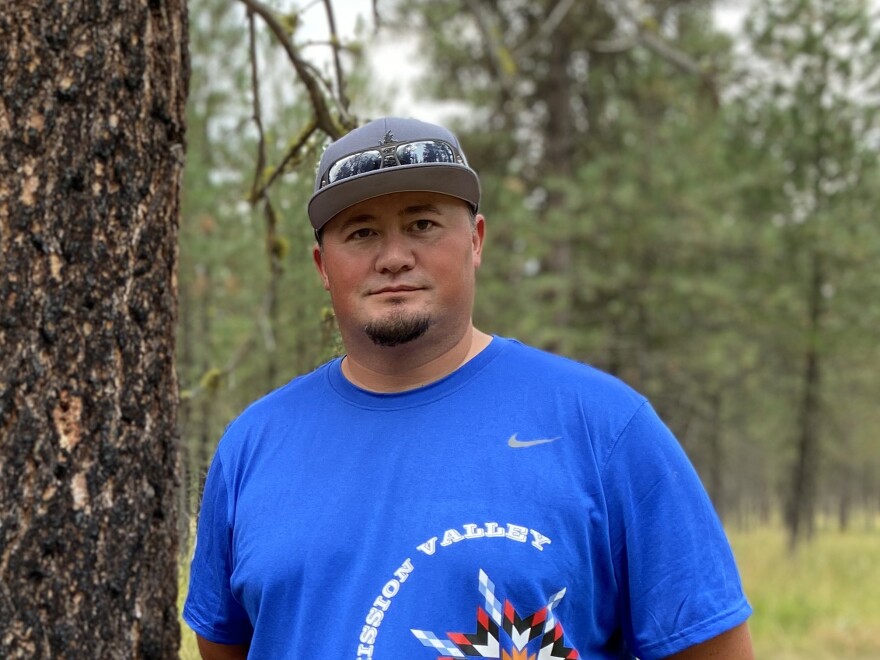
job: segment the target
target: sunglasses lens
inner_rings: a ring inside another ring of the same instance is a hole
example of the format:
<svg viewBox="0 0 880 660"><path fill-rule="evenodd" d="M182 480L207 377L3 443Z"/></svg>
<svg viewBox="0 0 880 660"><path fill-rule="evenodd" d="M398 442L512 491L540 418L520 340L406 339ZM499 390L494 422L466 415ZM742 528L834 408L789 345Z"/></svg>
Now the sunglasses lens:
<svg viewBox="0 0 880 660"><path fill-rule="evenodd" d="M399 165L408 165L428 163L454 163L458 162L456 154L451 145L441 141L427 140L411 142L380 150L369 150L344 157L333 164L330 168L322 185L327 185L354 176L377 170L383 167L393 167Z"/></svg>
<svg viewBox="0 0 880 660"><path fill-rule="evenodd" d="M328 183L333 183L339 180L379 169L382 163L382 158L381 153L377 150L372 150L355 154L341 159L332 165L327 175Z"/></svg>
<svg viewBox="0 0 880 660"><path fill-rule="evenodd" d="M456 161L455 154L450 145L442 142L434 141L419 141L401 145L397 149L397 157L400 164L405 165L427 163L453 163Z"/></svg>

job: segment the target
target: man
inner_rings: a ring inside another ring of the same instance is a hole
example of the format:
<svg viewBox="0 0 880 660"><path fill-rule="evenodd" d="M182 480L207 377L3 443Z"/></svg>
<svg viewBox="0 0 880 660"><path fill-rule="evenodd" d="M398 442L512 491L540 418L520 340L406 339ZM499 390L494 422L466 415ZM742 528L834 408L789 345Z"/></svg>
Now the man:
<svg viewBox="0 0 880 660"><path fill-rule="evenodd" d="M750 613L728 544L710 503L679 445L642 397L616 379L585 366L476 330L471 321L476 272L481 260L487 220L477 212L481 190L455 136L441 127L410 119L388 118L371 122L330 145L323 154L308 211L317 239L313 258L334 308L347 354L292 382L251 405L228 429L217 450L206 482L185 618L196 631L204 659L243 658L426 660L472 657L533 660L560 658L752 658L746 620Z"/></svg>

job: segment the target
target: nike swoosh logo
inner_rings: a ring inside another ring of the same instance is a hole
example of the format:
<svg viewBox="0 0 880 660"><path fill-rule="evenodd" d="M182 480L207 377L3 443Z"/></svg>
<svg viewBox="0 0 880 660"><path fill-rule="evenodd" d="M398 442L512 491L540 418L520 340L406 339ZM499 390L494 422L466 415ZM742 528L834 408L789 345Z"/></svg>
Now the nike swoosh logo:
<svg viewBox="0 0 880 660"><path fill-rule="evenodd" d="M517 439L517 435L515 432L509 439L507 445L512 448L524 448L553 442L559 439L559 437L539 439L527 441L522 441Z"/></svg>

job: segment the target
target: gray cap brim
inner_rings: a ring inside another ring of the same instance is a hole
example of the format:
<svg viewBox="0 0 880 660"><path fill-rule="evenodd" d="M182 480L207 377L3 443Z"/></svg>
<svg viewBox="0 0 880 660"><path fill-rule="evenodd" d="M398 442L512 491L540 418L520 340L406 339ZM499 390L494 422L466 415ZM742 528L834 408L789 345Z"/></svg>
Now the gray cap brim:
<svg viewBox="0 0 880 660"><path fill-rule="evenodd" d="M480 183L474 171L465 166L451 163L425 163L385 168L347 178L326 186L315 193L308 203L308 214L313 227L318 231L340 212L363 201L391 193L424 191L449 195L467 201L476 211L480 198Z"/></svg>

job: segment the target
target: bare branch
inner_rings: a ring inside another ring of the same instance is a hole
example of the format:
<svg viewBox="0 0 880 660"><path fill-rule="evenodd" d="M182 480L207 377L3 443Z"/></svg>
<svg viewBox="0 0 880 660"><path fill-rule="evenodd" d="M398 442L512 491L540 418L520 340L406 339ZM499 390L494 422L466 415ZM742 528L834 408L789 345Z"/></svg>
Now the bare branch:
<svg viewBox="0 0 880 660"><path fill-rule="evenodd" d="M668 61L684 72L694 75L704 79L707 73L701 65L685 53L673 47L652 33L644 30L640 30L637 37L640 43L645 47Z"/></svg>
<svg viewBox="0 0 880 660"><path fill-rule="evenodd" d="M256 44L255 23L253 11L249 9L247 13L249 30L249 45L251 65L253 119L257 129L258 139L257 158L250 202L255 203L257 199L254 194L262 177L266 162L264 129L262 121Z"/></svg>
<svg viewBox="0 0 880 660"><path fill-rule="evenodd" d="M538 46L541 42L545 41L552 36L552 34L575 4L576 0L560 0L547 17L536 33L527 42L516 49L516 57L526 57L532 53Z"/></svg>
<svg viewBox="0 0 880 660"><path fill-rule="evenodd" d="M516 65L511 54L500 40L497 34L487 22L477 0L467 0L467 4L473 16L486 48L490 67L493 75L499 84L503 107L516 97L511 90L512 84L509 68ZM502 60L506 56L507 61Z"/></svg>
<svg viewBox="0 0 880 660"><path fill-rule="evenodd" d="M378 8L378 0L372 0L372 9L374 24L376 29L378 30L380 26L381 18Z"/></svg>
<svg viewBox="0 0 880 660"><path fill-rule="evenodd" d="M346 95L340 58L340 52L342 48L341 43L336 27L334 13L332 5L332 0L324 0L324 4L331 36L331 43L337 83L337 91L339 99L340 109L347 115L350 102Z"/></svg>
<svg viewBox="0 0 880 660"><path fill-rule="evenodd" d="M699 77L712 92L713 96L717 96L715 81L708 71L698 62L687 54L668 43L651 30L647 28L626 1L615 3L614 7L632 24L636 31L634 38L639 44L667 61L685 73Z"/></svg>
<svg viewBox="0 0 880 660"><path fill-rule="evenodd" d="M331 114L325 97L322 93L317 79L299 54L297 47L293 44L288 34L271 9L257 0L239 0L255 13L260 16L284 48L299 78L305 86L320 129L332 138L337 139L354 127L346 113L341 112L338 121Z"/></svg>
<svg viewBox="0 0 880 660"><path fill-rule="evenodd" d="M299 49L292 41L285 28L269 7L256 0L240 0L247 8L253 103L253 118L258 136L256 165L249 200L253 207L261 203L266 223L266 250L270 273L268 285L249 332L222 367L208 369L194 386L181 391L182 400L189 401L211 391L238 368L259 343L260 337L269 354L275 350L275 328L277 324L278 291L282 269L281 258L284 251L283 240L277 235L278 218L268 193L269 188L292 164L304 161L309 140L319 130L336 140L356 125L348 112L349 101L344 92L343 72L339 55L343 47L338 38L330 0L315 0L314 4L323 1L327 11L336 68L337 98L332 88L310 62L301 57ZM313 111L313 115L290 144L280 164L267 176L267 147L263 122L256 40L255 14L261 18L286 51L298 77L306 87ZM274 381L274 362L270 362L269 381ZM333 101L338 118L333 116L327 100Z"/></svg>
<svg viewBox="0 0 880 660"><path fill-rule="evenodd" d="M256 44L255 22L253 12L248 10L253 106L253 118L258 130L258 154L252 189L251 201L253 205L262 202L266 223L266 253L269 269L269 279L267 297L269 304L266 314L259 317L262 321L259 325L263 332L266 347L270 354L275 348L274 331L277 320L277 292L281 275L281 267L278 249L277 218L266 186L260 187L266 162L266 145L261 110L259 77ZM270 383L274 382L276 365L274 360L270 360L268 374ZM259 188L260 192L258 196L254 194Z"/></svg>
<svg viewBox="0 0 880 660"><path fill-rule="evenodd" d="M303 161L305 154L305 147L309 139L317 129L317 124L313 118L303 128L295 139L291 143L284 157L279 165L273 169L267 180L265 177L265 168L262 172L261 177L262 184L257 188L253 188L249 202L254 203L265 194L278 177L289 171L291 167Z"/></svg>

